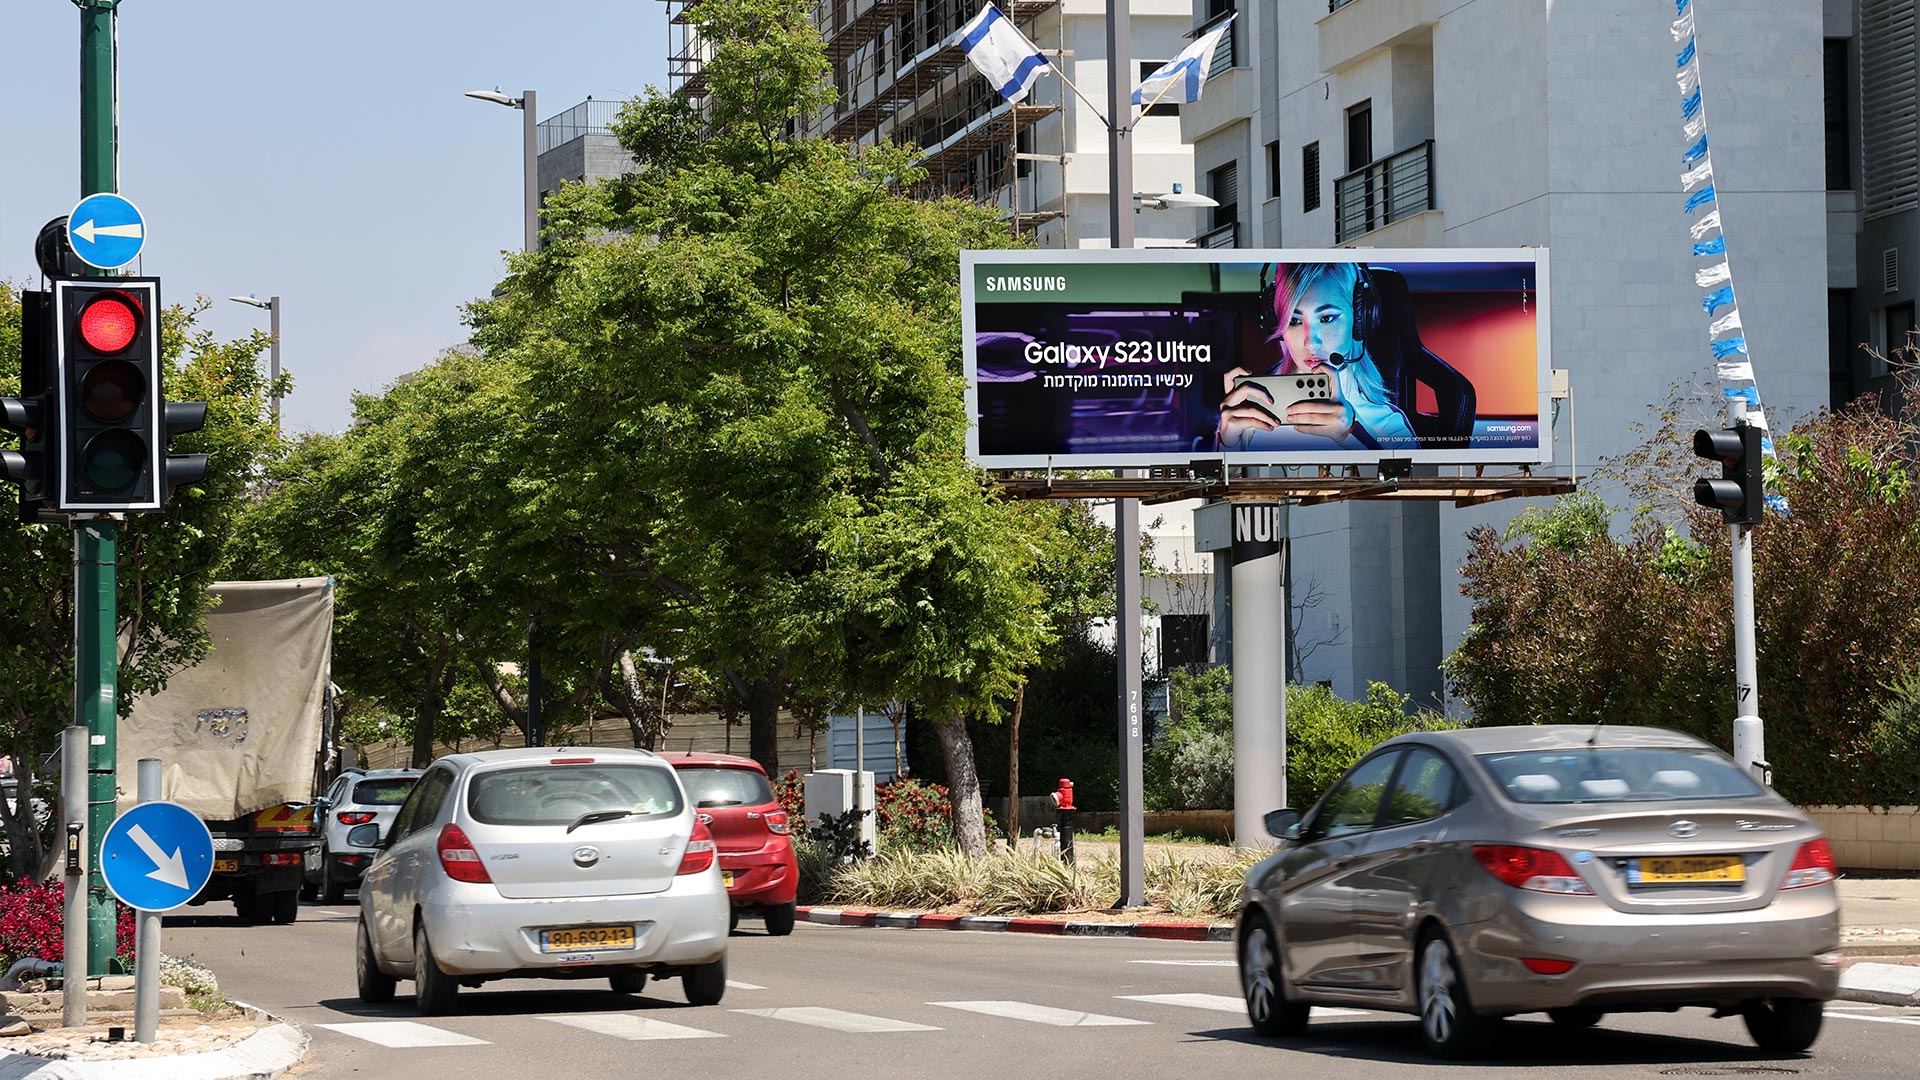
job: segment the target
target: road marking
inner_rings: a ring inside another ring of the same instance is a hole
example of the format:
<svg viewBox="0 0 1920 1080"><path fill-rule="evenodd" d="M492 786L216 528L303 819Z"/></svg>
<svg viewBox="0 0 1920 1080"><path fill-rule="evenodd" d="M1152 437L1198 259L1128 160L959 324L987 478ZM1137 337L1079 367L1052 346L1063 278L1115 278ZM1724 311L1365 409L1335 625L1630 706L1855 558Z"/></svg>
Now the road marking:
<svg viewBox="0 0 1920 1080"><path fill-rule="evenodd" d="M353 913L321 909L316 911L315 914L332 917L346 917Z"/></svg>
<svg viewBox="0 0 1920 1080"><path fill-rule="evenodd" d="M787 1007L783 1008L731 1010L737 1013L793 1022L847 1033L871 1033L943 1030L937 1027L911 1023L821 1007Z"/></svg>
<svg viewBox="0 0 1920 1080"><path fill-rule="evenodd" d="M1138 959L1128 961L1128 963L1175 966L1234 967L1237 961L1229 959L1171 960L1165 959Z"/></svg>
<svg viewBox="0 0 1920 1080"><path fill-rule="evenodd" d="M693 1039L726 1037L722 1034L644 1017L621 1013L607 1014L543 1015L535 1018L632 1041L671 1039Z"/></svg>
<svg viewBox="0 0 1920 1080"><path fill-rule="evenodd" d="M332 1024L320 1024L315 1026L391 1048L433 1047L471 1045L488 1045L487 1041L413 1022L403 1021L379 1021Z"/></svg>
<svg viewBox="0 0 1920 1080"><path fill-rule="evenodd" d="M1005 1018L1021 1020L1062 1027L1146 1026L1152 1022L1069 1010L1010 1000L969 1001L930 1002L926 1004Z"/></svg>
<svg viewBox="0 0 1920 1080"><path fill-rule="evenodd" d="M734 980L726 980L726 986L730 988L742 990L764 990L766 987L752 983Z"/></svg>
<svg viewBox="0 0 1920 1080"><path fill-rule="evenodd" d="M1244 1013L1245 1005L1242 999L1233 996L1199 993L1174 993L1155 995L1118 995L1117 999L1176 1006L1197 1008L1230 1013ZM1316 1018L1327 1017L1370 1015L1368 1010L1321 1006L1312 1007L1312 1016Z"/></svg>
<svg viewBox="0 0 1920 1080"><path fill-rule="evenodd" d="M1920 1019L1912 1019L1884 1016L1873 1016L1840 1012L1829 1012L1825 1014L1831 1018L1896 1024L1914 1026L1920 1026Z"/></svg>

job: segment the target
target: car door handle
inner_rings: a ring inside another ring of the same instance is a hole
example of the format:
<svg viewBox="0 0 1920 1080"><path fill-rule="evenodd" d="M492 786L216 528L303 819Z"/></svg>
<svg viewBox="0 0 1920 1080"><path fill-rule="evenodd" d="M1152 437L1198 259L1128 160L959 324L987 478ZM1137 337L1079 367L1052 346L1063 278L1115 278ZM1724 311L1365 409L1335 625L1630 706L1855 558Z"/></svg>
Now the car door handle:
<svg viewBox="0 0 1920 1080"><path fill-rule="evenodd" d="M1336 869L1343 869L1352 865L1358 861L1359 856L1355 855L1346 855L1335 858L1332 865Z"/></svg>
<svg viewBox="0 0 1920 1080"><path fill-rule="evenodd" d="M1432 847L1435 841L1428 837L1421 837L1410 842L1407 846L1409 849L1422 850L1428 849Z"/></svg>

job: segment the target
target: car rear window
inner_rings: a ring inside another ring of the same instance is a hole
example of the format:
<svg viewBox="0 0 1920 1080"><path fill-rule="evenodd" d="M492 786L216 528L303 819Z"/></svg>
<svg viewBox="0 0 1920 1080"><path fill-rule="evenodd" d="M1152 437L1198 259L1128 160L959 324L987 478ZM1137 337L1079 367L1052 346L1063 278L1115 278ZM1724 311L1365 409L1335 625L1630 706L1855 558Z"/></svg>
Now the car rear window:
<svg viewBox="0 0 1920 1080"><path fill-rule="evenodd" d="M403 803L417 782L417 777L366 780L355 783L350 799L353 804L380 806L397 806Z"/></svg>
<svg viewBox="0 0 1920 1080"><path fill-rule="evenodd" d="M766 776L756 770L726 767L695 767L680 767L680 775L689 799L698 807L709 808L742 805L765 805L775 801L770 784Z"/></svg>
<svg viewBox="0 0 1920 1080"><path fill-rule="evenodd" d="M625 809L636 816L677 815L684 806L678 786L668 768L635 764L593 764L547 765L483 771L475 776L468 788L468 811L475 820L493 825L567 825L588 812Z"/></svg>
<svg viewBox="0 0 1920 1080"><path fill-rule="evenodd" d="M1516 752L1478 755L1478 759L1500 789L1515 802L1548 804L1659 801L1744 797L1759 794L1761 787L1726 759L1710 752L1675 748L1594 748L1588 749Z"/></svg>

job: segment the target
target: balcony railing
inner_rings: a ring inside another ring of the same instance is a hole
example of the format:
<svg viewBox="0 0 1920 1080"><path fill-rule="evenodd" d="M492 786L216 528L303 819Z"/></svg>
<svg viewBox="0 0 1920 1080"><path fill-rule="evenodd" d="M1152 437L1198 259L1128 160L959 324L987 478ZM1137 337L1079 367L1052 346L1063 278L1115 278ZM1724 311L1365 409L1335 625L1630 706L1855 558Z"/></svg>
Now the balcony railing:
<svg viewBox="0 0 1920 1080"><path fill-rule="evenodd" d="M1329 14L1355 1L1353 0L1329 0Z"/></svg>
<svg viewBox="0 0 1920 1080"><path fill-rule="evenodd" d="M612 126L624 104L617 100L588 100L537 124L537 152L543 154L559 146L588 134L612 134Z"/></svg>
<svg viewBox="0 0 1920 1080"><path fill-rule="evenodd" d="M1197 248L1232 248L1238 246L1238 221L1233 221L1219 226L1195 238L1192 244Z"/></svg>
<svg viewBox="0 0 1920 1080"><path fill-rule="evenodd" d="M1398 152L1339 178L1336 182L1336 242L1341 243L1414 215L1434 208L1432 176L1432 141L1427 141Z"/></svg>

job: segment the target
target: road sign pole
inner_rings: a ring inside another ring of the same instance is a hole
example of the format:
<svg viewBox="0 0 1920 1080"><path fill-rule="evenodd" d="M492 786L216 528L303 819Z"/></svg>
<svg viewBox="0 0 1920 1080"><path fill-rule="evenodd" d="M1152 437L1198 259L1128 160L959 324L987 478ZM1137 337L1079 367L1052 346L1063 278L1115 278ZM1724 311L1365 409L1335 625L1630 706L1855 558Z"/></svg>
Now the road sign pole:
<svg viewBox="0 0 1920 1080"><path fill-rule="evenodd" d="M88 901L88 975L106 975L116 956L115 909L100 872L99 845L113 819L117 794L115 778L117 667L115 632L117 525L110 517L75 521L75 720L89 728ZM81 16L80 155L81 198L101 192L117 192L117 0L77 0Z"/></svg>
<svg viewBox="0 0 1920 1080"><path fill-rule="evenodd" d="M63 918L63 1028L79 1028L86 1024L86 978L77 976L87 970L88 951L86 874L88 846L85 835L88 805L87 728L77 724L64 729L62 742L61 837L64 849L65 891ZM67 972L76 973L75 977L64 977Z"/></svg>
<svg viewBox="0 0 1920 1080"><path fill-rule="evenodd" d="M137 913L136 942L135 1021L135 1040L143 1043L155 1041L158 1020L159 962L162 946L161 912L141 910ZM137 766L137 798L140 803L156 802L162 798L162 760L155 758L141 758Z"/></svg>

